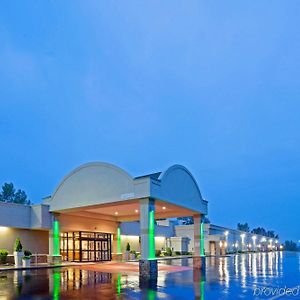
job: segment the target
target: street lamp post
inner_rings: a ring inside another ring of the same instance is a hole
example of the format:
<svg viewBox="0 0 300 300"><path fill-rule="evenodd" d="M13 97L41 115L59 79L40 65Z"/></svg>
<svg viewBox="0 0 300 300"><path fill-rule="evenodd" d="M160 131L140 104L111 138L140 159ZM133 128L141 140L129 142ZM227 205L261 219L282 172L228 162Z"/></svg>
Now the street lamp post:
<svg viewBox="0 0 300 300"><path fill-rule="evenodd" d="M256 251L256 241L257 237L256 236L252 236L253 244L253 251Z"/></svg>
<svg viewBox="0 0 300 300"><path fill-rule="evenodd" d="M244 233L240 235L241 239L242 248L242 252L244 252L245 238L245 234Z"/></svg>
<svg viewBox="0 0 300 300"><path fill-rule="evenodd" d="M228 240L229 231L228 230L224 232L225 237L225 241L224 246L225 249L224 250L226 255L227 250Z"/></svg>

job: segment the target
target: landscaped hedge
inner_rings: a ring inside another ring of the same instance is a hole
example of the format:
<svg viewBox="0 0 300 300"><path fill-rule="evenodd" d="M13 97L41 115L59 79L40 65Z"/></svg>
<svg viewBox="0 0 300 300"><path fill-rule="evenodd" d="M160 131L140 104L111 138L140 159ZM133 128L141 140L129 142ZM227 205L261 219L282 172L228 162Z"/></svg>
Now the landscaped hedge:
<svg viewBox="0 0 300 300"><path fill-rule="evenodd" d="M5 264L7 260L8 250L4 249L0 249L0 262L1 264Z"/></svg>

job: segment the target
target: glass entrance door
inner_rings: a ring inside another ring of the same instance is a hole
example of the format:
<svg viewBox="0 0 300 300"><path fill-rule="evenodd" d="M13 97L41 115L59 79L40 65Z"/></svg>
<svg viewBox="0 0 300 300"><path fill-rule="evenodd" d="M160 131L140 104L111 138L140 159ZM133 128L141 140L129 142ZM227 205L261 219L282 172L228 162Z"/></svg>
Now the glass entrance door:
<svg viewBox="0 0 300 300"><path fill-rule="evenodd" d="M101 261L111 261L111 234L107 233L93 232L85 232L81 231L79 232L68 232L62 233L61 238L61 253L63 260L72 261L88 262Z"/></svg>

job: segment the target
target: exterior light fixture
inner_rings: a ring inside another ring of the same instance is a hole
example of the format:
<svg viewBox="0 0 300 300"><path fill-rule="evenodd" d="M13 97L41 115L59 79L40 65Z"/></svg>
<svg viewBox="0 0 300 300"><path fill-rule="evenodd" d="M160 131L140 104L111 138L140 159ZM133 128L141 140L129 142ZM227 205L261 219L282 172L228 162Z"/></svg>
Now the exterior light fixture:
<svg viewBox="0 0 300 300"><path fill-rule="evenodd" d="M229 231L225 231L224 234L226 237L229 235Z"/></svg>
<svg viewBox="0 0 300 300"><path fill-rule="evenodd" d="M264 236L261 240L261 242L266 242L266 238Z"/></svg>
<svg viewBox="0 0 300 300"><path fill-rule="evenodd" d="M221 248L223 244L221 240L219 243L219 244Z"/></svg>
<svg viewBox="0 0 300 300"><path fill-rule="evenodd" d="M276 245L278 242L278 240L275 240Z"/></svg>
<svg viewBox="0 0 300 300"><path fill-rule="evenodd" d="M0 232L4 232L8 230L8 227L0 226Z"/></svg>
<svg viewBox="0 0 300 300"><path fill-rule="evenodd" d="M118 215L118 212L117 211L113 214Z"/></svg>
<svg viewBox="0 0 300 300"><path fill-rule="evenodd" d="M135 213L138 213L139 212L138 209L135 209Z"/></svg>
<svg viewBox="0 0 300 300"><path fill-rule="evenodd" d="M161 208L164 210L166 210L166 207L164 206Z"/></svg>
<svg viewBox="0 0 300 300"><path fill-rule="evenodd" d="M239 245L237 241L235 244L236 249L237 248L238 248Z"/></svg>

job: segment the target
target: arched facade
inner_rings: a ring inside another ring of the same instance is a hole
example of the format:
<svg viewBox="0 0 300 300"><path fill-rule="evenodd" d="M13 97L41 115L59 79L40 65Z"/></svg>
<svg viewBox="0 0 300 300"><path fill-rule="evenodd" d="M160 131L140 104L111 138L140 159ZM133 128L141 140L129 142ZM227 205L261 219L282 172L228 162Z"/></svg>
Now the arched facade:
<svg viewBox="0 0 300 300"><path fill-rule="evenodd" d="M196 181L188 169L181 165L174 165L163 172L148 175L134 178L121 168L111 164L99 162L92 162L80 166L72 171L63 179L55 190L51 198L47 202L50 206L50 211L58 211L83 207L86 207L117 202L123 202L135 199L152 198L168 202L194 211L203 214L207 214L207 202L202 197L200 190Z"/></svg>
<svg viewBox="0 0 300 300"><path fill-rule="evenodd" d="M63 236L69 241L70 234L74 239L74 233L80 241L81 246L73 251L72 258L81 261L86 261L86 257L98 260L97 251L85 250L85 235L94 236L104 233L107 239L105 248L109 248L106 258L111 259L112 255L120 255L119 245L120 222L129 221L139 221L140 226L141 254L142 260L151 261L155 256L155 248L154 229L155 219L189 216L193 216L195 224L195 252L200 254L201 216L207 214L207 202L203 199L196 180L185 166L177 165L172 166L165 171L138 177L133 177L121 168L111 164L100 162L92 162L78 167L68 174L59 184L50 198L43 203L49 205L49 210L53 217L53 227L49 243L50 252L55 257L59 252L66 256L70 254L70 249L58 250L59 239Z"/></svg>

